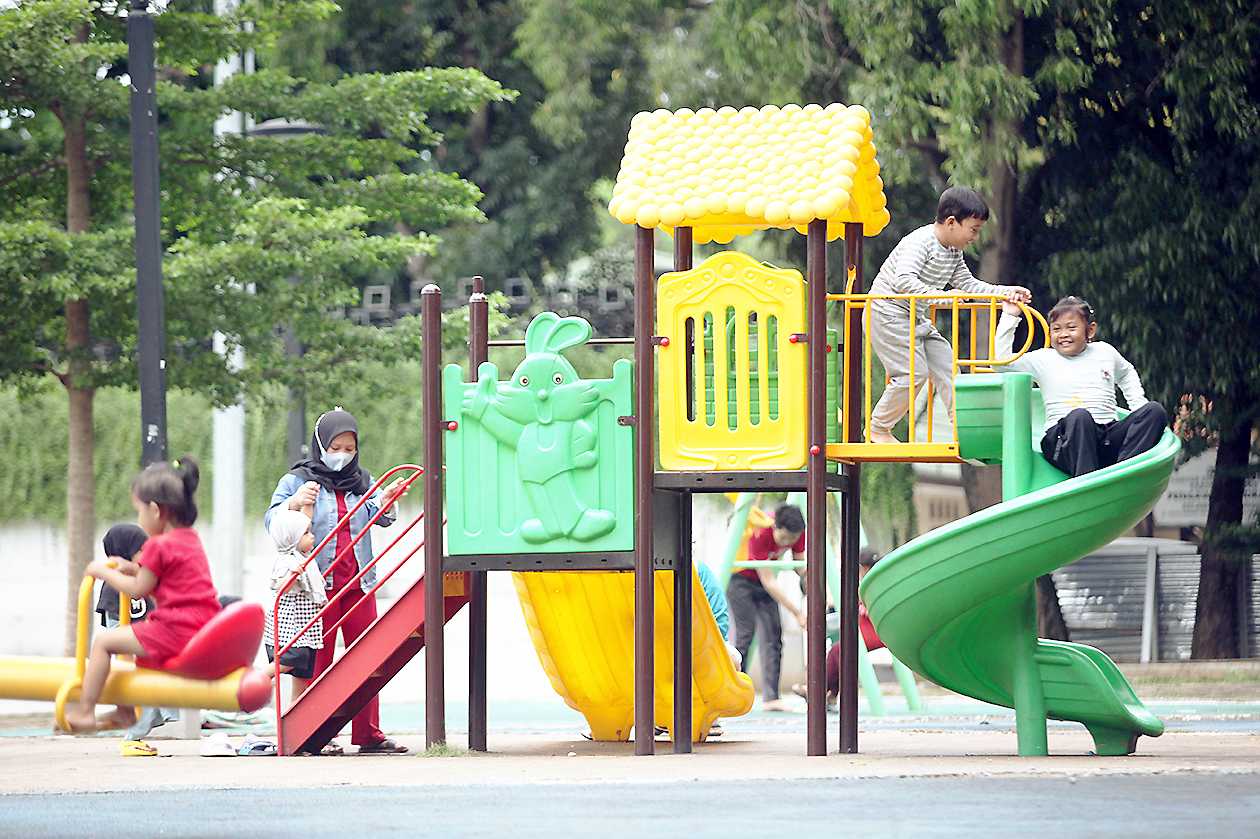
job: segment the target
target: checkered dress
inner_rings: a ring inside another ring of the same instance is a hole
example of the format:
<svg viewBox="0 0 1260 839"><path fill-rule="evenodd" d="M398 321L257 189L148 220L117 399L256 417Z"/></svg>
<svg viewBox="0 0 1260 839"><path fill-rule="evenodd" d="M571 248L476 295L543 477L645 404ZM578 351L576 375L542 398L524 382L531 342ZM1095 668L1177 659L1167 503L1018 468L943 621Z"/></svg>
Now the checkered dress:
<svg viewBox="0 0 1260 839"><path fill-rule="evenodd" d="M278 609L280 646L286 646L296 633L319 613L320 607L307 594L291 589L280 597ZM318 619L297 641L293 646L321 649L323 645L323 630L322 619ZM264 628L264 643L275 647L272 636L273 619L269 609Z"/></svg>

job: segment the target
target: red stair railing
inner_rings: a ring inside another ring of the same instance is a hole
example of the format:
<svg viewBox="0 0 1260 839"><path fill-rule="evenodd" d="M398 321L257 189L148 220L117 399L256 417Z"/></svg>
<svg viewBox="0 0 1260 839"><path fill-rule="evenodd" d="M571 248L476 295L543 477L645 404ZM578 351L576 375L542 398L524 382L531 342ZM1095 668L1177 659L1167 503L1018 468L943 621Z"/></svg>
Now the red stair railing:
<svg viewBox="0 0 1260 839"><path fill-rule="evenodd" d="M394 467L379 477L364 495L337 523L327 536L311 551L310 555L277 592L272 609L272 639L275 647L273 692L275 699L278 741L283 742L283 710L280 677L281 657L317 622L342 594L355 585L425 517L423 510L379 553L342 587L334 593L330 593L326 605L282 647L278 644L279 634L278 602L308 566L362 507L369 502L386 481L397 473L410 470L411 474L405 478L399 495L405 492L424 472L423 467L413 464L403 464ZM423 539L387 573L334 624L323 629L324 640L336 637L336 631L352 613L379 590L404 565L425 545ZM397 500L391 504L380 508L346 548L336 554L327 574L347 552L353 552L358 543Z"/></svg>

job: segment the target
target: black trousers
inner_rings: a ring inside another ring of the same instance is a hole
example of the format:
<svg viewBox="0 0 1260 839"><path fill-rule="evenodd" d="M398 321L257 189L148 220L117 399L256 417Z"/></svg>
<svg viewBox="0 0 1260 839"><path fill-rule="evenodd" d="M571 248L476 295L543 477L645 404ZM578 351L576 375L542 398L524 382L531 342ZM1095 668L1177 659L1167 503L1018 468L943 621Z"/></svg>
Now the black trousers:
<svg viewBox="0 0 1260 839"><path fill-rule="evenodd" d="M1158 441L1167 426L1167 414L1159 403L1149 402L1119 421L1103 425L1096 422L1088 410L1081 408L1073 410L1047 431L1041 442L1042 453L1048 461L1071 477L1076 477L1119 462L1151 449Z"/></svg>
<svg viewBox="0 0 1260 839"><path fill-rule="evenodd" d="M734 644L744 660L740 669L747 671L749 662L749 653L754 636L760 637L761 663L764 680L762 695L767 700L778 700L782 649L782 631L779 605L759 582L736 573L731 578L726 591L730 612L735 622L735 636Z"/></svg>

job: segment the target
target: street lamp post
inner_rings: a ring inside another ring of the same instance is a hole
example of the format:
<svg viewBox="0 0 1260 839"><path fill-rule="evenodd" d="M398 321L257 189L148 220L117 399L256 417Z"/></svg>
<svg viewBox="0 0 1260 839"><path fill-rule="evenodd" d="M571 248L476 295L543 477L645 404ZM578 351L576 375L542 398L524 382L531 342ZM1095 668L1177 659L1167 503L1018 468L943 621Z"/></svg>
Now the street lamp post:
<svg viewBox="0 0 1260 839"><path fill-rule="evenodd" d="M139 381L141 405L142 464L167 459L164 296L161 266L161 250L157 108L155 93L155 43L153 17L148 13L148 0L132 0L127 20L128 68L130 79L130 125L134 206Z"/></svg>

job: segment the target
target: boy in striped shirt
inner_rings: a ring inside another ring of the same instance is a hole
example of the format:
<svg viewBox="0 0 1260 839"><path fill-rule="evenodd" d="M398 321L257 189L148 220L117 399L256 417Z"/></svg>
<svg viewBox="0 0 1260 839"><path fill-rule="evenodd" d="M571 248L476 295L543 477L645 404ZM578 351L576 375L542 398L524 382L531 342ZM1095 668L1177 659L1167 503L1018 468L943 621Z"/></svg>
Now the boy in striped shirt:
<svg viewBox="0 0 1260 839"><path fill-rule="evenodd" d="M1146 399L1140 378L1132 364L1107 342L1094 341L1097 327L1092 307L1080 298L1068 296L1060 300L1048 313L1051 347L1029 352L1004 367L1008 371L1031 373L1041 391L1045 408L1045 432L1040 446L1045 459L1073 478L1124 460L1153 448L1167 426L1167 416L1162 406ZM997 328L996 352L999 357L1010 356L1021 313L1018 306L1003 303L1003 313ZM1131 412L1124 420L1117 420L1116 388L1121 391Z"/></svg>
<svg viewBox="0 0 1260 839"><path fill-rule="evenodd" d="M900 241L884 263L870 290L870 294L931 294L951 287L964 293L1004 295L1007 299L1028 303L1032 294L1024 287L987 284L973 276L962 257L962 250L974 242L990 213L980 194L966 187L951 187L940 195L935 222L915 230ZM912 400L910 376L910 300L878 299L871 301L870 332L871 345L891 379L872 413L867 437L871 443L896 443L891 430L908 411ZM953 422L953 355L951 345L927 317L931 299L922 299L915 302L915 370L914 393L929 378Z"/></svg>

